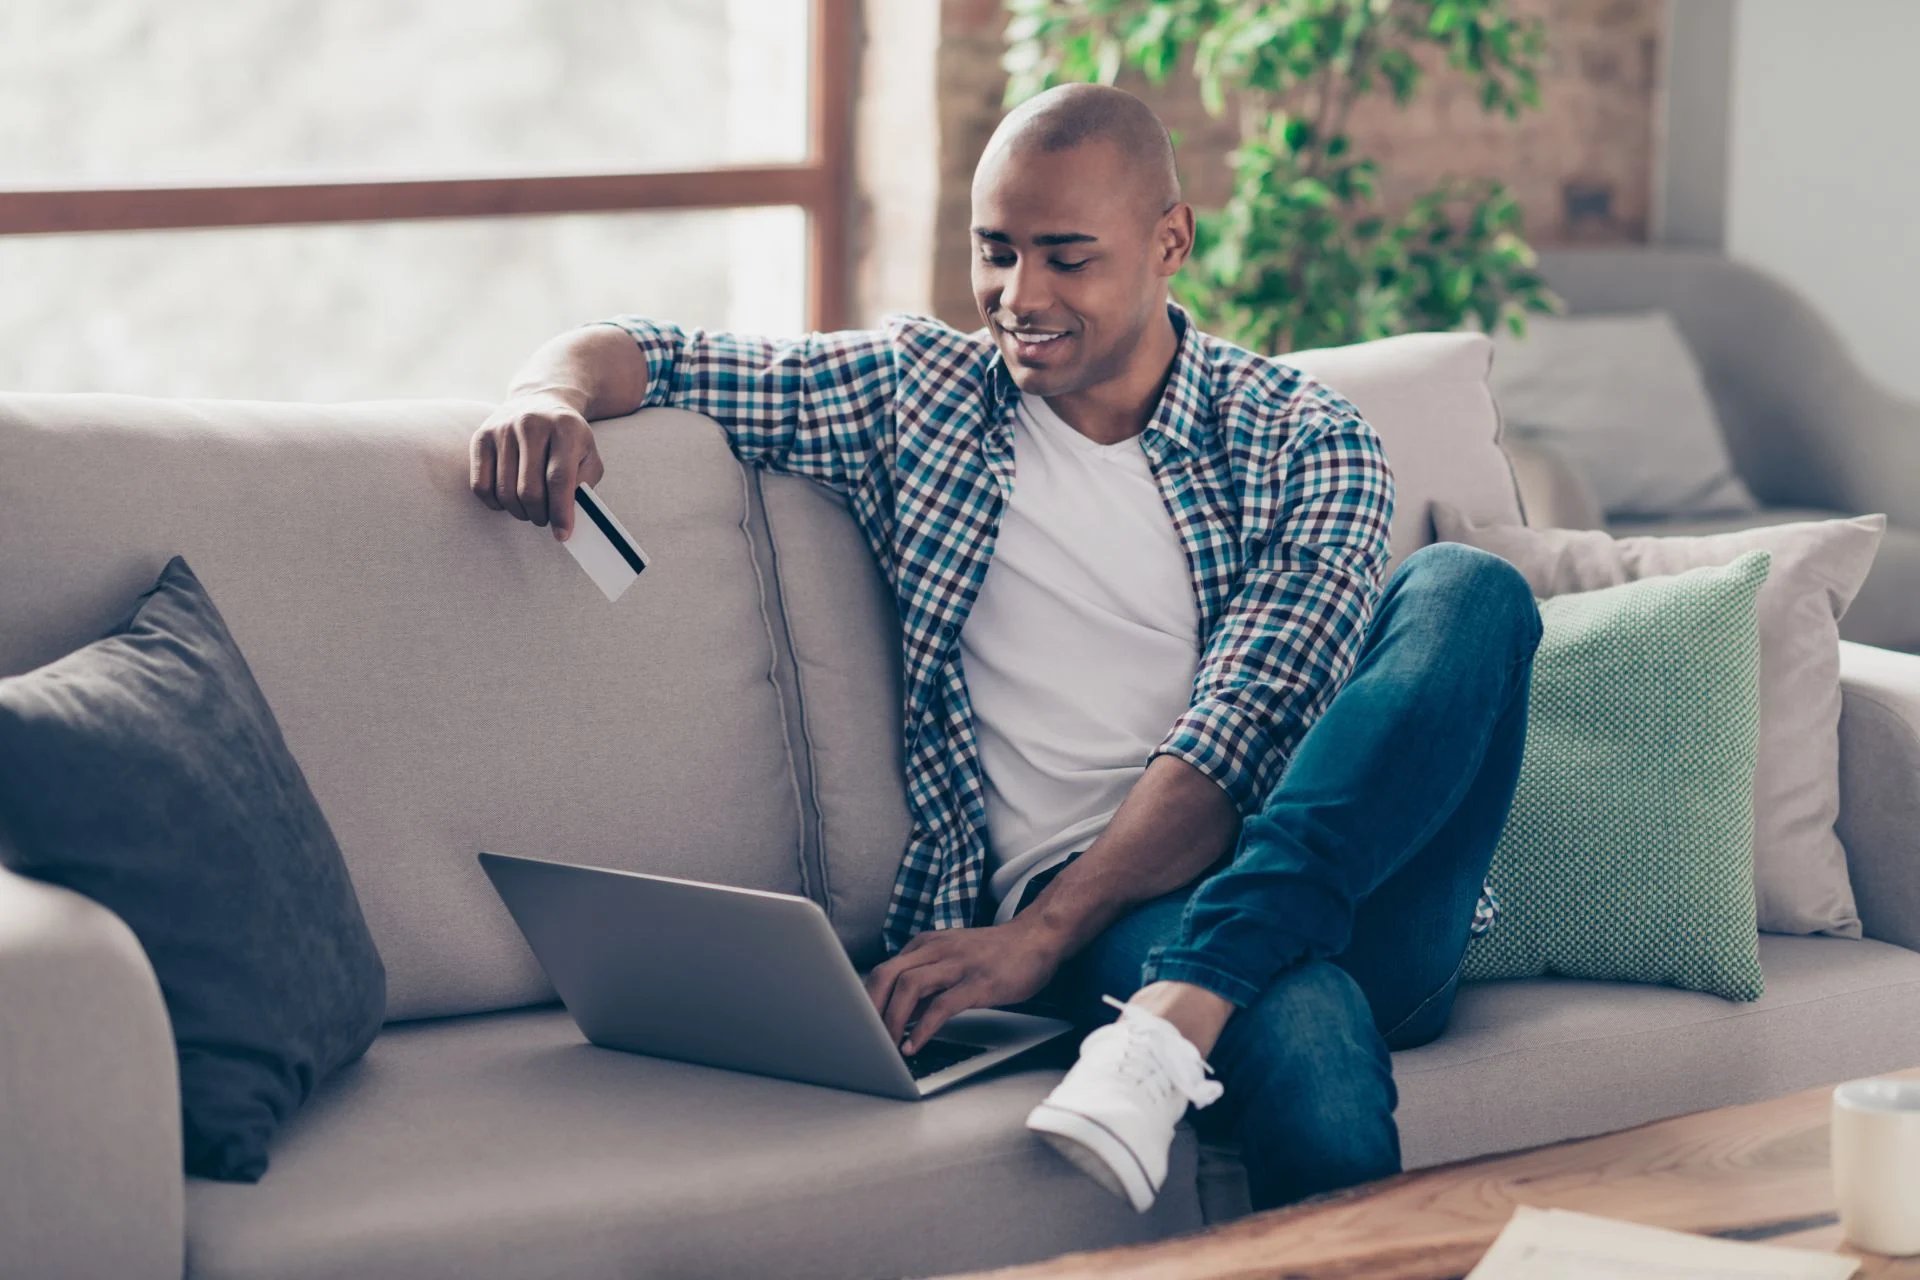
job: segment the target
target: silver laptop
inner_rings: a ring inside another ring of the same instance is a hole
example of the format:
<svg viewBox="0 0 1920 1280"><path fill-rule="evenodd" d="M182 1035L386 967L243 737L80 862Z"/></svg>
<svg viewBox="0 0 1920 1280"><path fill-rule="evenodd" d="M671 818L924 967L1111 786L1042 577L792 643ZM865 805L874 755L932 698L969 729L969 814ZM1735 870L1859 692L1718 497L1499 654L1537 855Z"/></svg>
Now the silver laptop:
<svg viewBox="0 0 1920 1280"><path fill-rule="evenodd" d="M909 1058L893 1042L822 908L806 897L482 851L479 860L582 1034L600 1046L904 1099L924 1098L1071 1030L1067 1021L993 1009L963 1011Z"/></svg>

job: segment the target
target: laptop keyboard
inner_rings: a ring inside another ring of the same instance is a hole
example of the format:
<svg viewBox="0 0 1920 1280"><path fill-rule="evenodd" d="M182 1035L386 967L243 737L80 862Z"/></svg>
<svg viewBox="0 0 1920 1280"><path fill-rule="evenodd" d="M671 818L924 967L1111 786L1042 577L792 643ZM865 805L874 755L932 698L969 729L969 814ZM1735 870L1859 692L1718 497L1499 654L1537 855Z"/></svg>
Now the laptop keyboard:
<svg viewBox="0 0 1920 1280"><path fill-rule="evenodd" d="M985 1047L935 1038L914 1053L902 1055L913 1077L920 1079L958 1063L986 1052Z"/></svg>

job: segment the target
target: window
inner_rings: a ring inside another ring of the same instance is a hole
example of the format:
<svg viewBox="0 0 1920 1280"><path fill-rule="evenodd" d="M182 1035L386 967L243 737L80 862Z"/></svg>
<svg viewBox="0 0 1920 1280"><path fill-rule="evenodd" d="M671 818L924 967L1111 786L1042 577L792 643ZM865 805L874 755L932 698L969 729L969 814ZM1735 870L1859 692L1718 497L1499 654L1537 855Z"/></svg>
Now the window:
<svg viewBox="0 0 1920 1280"><path fill-rule="evenodd" d="M622 310L771 333L845 324L851 0L473 0L458 6L396 6L372 0L84 0L10 0L0 18L0 117L37 124L0 137L0 387L325 400L410 395L497 396L522 358L553 332Z"/></svg>

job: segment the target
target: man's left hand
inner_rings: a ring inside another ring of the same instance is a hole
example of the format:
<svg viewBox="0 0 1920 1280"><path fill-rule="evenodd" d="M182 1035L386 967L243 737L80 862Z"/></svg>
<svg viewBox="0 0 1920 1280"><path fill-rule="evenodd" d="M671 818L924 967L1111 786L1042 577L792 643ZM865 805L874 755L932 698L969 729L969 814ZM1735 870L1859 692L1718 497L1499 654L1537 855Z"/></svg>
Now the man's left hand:
<svg viewBox="0 0 1920 1280"><path fill-rule="evenodd" d="M1016 1004L1034 997L1056 973L1062 958L1053 943L1036 928L1018 919L1003 925L927 930L913 937L897 955L872 969L866 980L867 991L893 1039L907 1053L917 1052L953 1015L968 1009ZM910 1038L901 1040L909 1023L915 1023Z"/></svg>

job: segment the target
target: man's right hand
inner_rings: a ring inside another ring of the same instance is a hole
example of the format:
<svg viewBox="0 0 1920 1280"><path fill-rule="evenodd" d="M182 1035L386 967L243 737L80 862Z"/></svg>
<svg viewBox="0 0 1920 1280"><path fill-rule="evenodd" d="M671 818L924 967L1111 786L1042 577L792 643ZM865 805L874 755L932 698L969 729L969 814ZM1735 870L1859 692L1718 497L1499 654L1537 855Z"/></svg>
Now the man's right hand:
<svg viewBox="0 0 1920 1280"><path fill-rule="evenodd" d="M575 516L574 490L577 483L598 484L606 474L592 431L581 411L557 394L543 393L512 397L500 404L473 436L470 447L470 482L473 493L485 505L542 526L551 524L557 541L569 537Z"/></svg>

